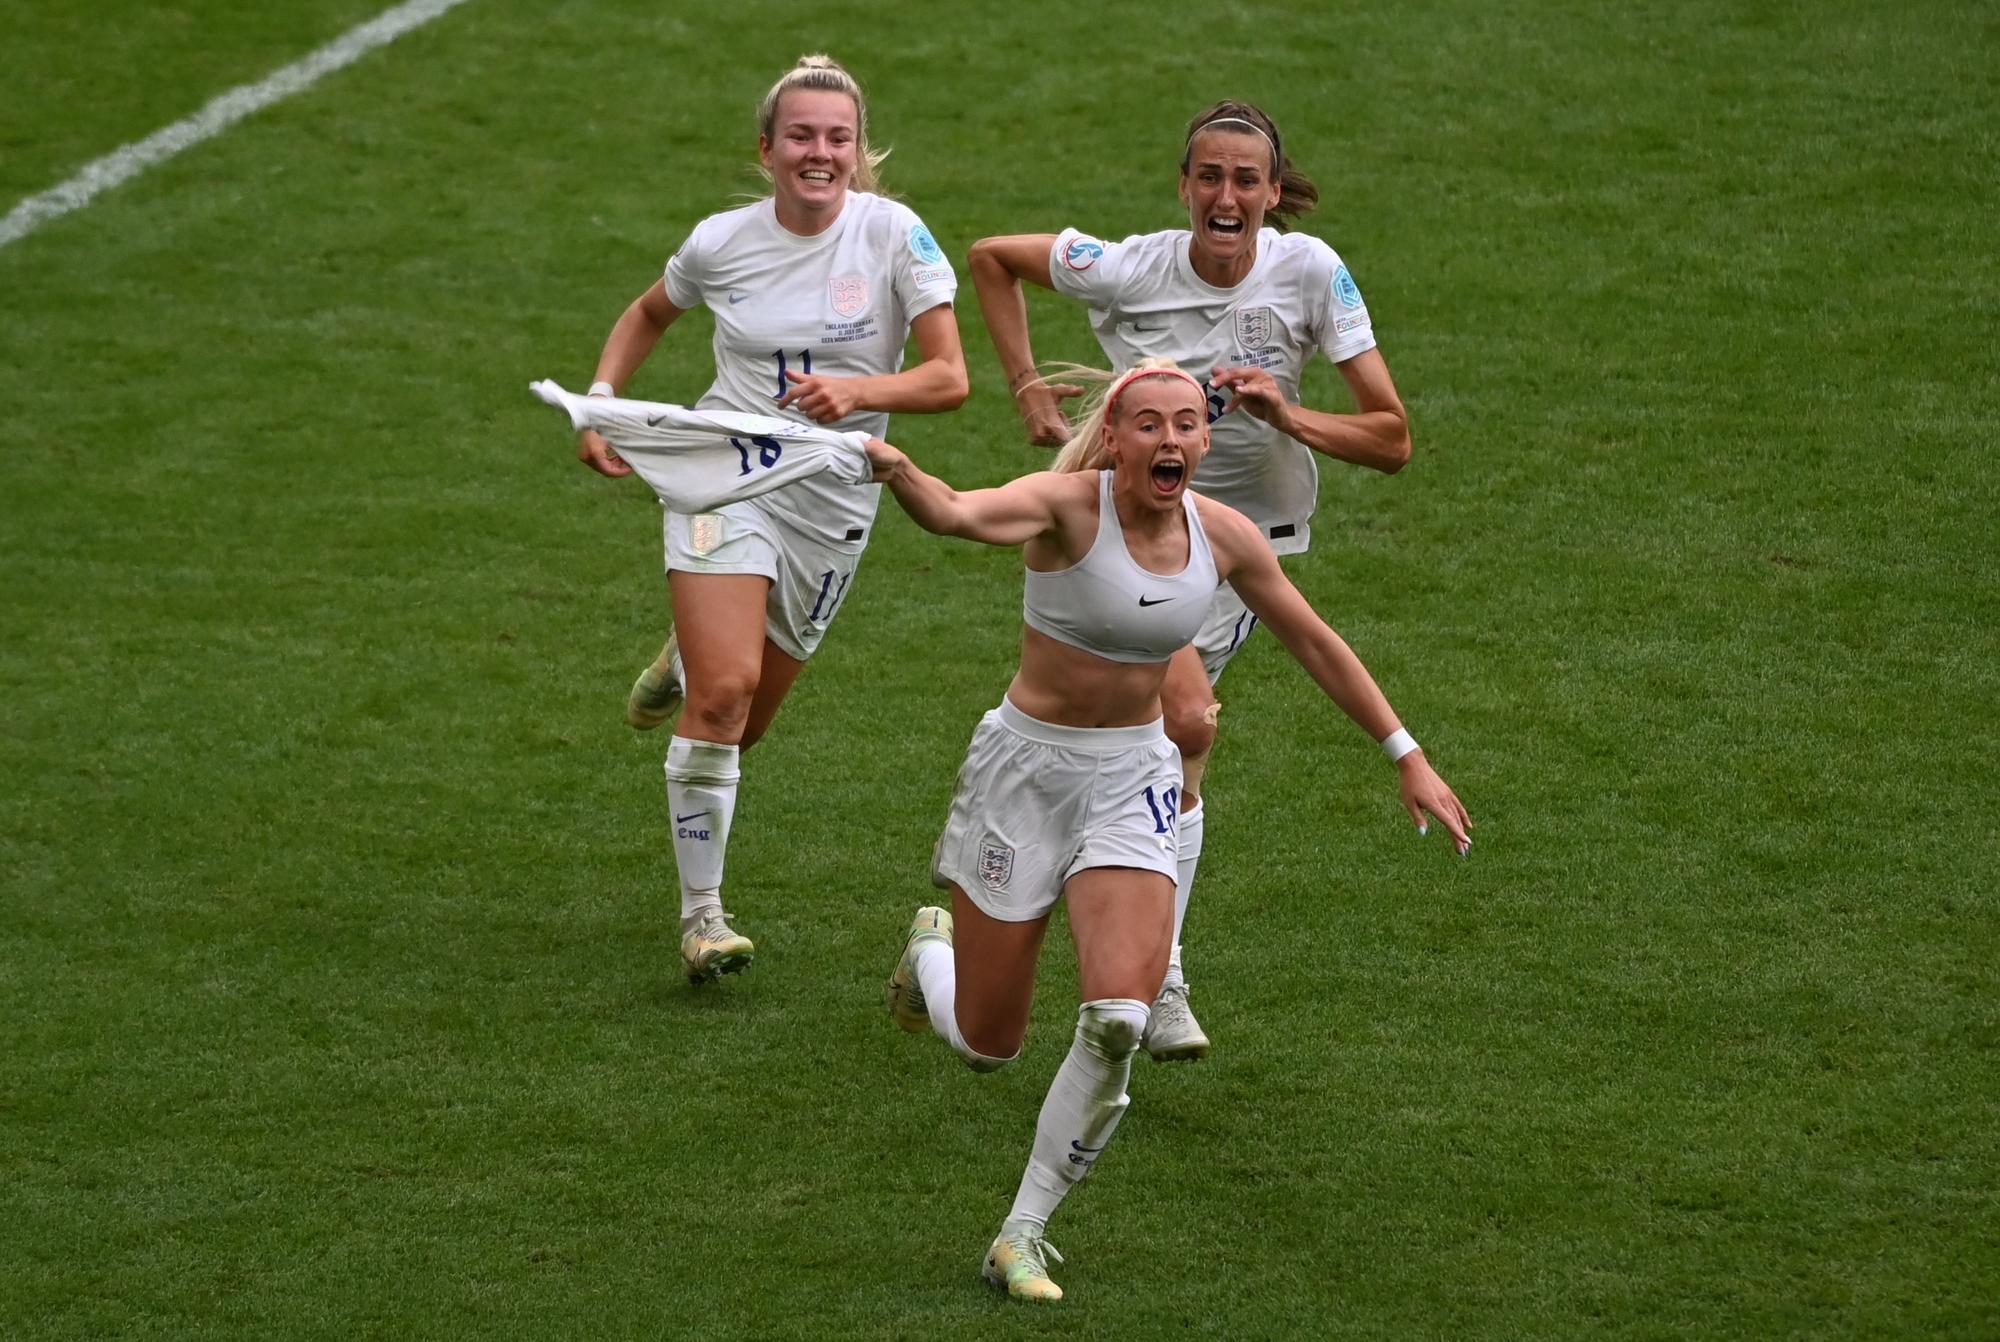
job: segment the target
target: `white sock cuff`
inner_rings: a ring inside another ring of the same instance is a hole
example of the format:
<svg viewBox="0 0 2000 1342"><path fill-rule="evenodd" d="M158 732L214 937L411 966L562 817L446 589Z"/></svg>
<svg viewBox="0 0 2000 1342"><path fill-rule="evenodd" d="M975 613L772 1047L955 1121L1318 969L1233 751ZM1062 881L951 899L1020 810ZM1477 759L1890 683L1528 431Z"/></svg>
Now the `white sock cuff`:
<svg viewBox="0 0 2000 1342"><path fill-rule="evenodd" d="M671 739L665 763L666 776L673 781L700 784L733 784L739 781L739 747L732 743L720 743L676 736Z"/></svg>
<svg viewBox="0 0 2000 1342"><path fill-rule="evenodd" d="M1205 809L1205 802L1198 800L1193 809L1183 812L1179 817L1176 824L1178 857L1183 860L1199 857L1202 853Z"/></svg>

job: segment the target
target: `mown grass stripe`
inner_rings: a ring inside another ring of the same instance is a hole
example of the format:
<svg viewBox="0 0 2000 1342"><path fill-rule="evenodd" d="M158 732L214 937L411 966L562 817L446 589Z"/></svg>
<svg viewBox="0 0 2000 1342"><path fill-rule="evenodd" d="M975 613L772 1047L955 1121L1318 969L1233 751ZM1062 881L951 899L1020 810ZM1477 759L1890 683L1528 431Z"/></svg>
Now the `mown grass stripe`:
<svg viewBox="0 0 2000 1342"><path fill-rule="evenodd" d="M146 169L216 135L251 114L307 88L317 80L461 4L465 0L408 0L260 81L236 87L210 101L199 112L92 162L67 181L18 203L0 223L0 248L13 243L43 224L86 205L99 194L120 185Z"/></svg>

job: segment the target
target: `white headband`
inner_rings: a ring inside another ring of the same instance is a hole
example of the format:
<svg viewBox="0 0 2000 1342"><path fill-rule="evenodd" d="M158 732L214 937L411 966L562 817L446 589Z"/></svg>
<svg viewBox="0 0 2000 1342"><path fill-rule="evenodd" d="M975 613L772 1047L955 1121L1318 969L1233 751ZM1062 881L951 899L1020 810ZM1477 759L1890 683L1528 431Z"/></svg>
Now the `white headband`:
<svg viewBox="0 0 2000 1342"><path fill-rule="evenodd" d="M1283 164L1282 154L1275 139L1268 133L1254 123L1240 117L1221 117L1204 123L1191 132L1184 153L1191 148L1193 138L1203 132L1222 126L1241 127L1265 139L1271 150L1274 162L1281 171Z"/></svg>

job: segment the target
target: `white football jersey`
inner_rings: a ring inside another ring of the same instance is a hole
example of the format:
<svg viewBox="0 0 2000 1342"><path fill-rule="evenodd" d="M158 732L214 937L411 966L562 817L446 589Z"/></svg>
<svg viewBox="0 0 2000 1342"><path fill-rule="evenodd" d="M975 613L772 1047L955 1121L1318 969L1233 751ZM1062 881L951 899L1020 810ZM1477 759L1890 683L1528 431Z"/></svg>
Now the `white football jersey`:
<svg viewBox="0 0 2000 1342"><path fill-rule="evenodd" d="M668 299L683 310L704 304L713 312L715 378L696 408L781 416L813 422L794 407L777 409L776 400L791 388L786 371L841 376L887 375L900 371L913 318L955 298L955 272L919 217L903 204L868 193L850 192L835 222L818 236L802 237L781 227L771 198L709 217L698 224L666 264L664 286ZM852 487L809 477L764 496L765 506L798 529L831 545L863 548L879 497L879 486ZM866 410L824 427L882 437L887 429L888 414Z"/></svg>
<svg viewBox="0 0 2000 1342"><path fill-rule="evenodd" d="M1297 403L1302 370L1316 348L1337 364L1375 347L1370 318L1358 288L1337 253L1317 237L1265 228L1259 232L1256 258L1249 274L1233 288L1217 288L1202 280L1192 268L1188 230L1168 230L1109 242L1068 228L1056 238L1049 260L1055 290L1087 304L1096 337L1115 370L1124 371L1145 356L1169 357L1205 383L1216 365L1258 365L1270 371L1288 400ZM1209 389L1211 447L1191 486L1241 511L1263 529L1280 555L1307 549L1317 489L1316 456L1309 448L1240 409L1225 416L1226 393Z"/></svg>

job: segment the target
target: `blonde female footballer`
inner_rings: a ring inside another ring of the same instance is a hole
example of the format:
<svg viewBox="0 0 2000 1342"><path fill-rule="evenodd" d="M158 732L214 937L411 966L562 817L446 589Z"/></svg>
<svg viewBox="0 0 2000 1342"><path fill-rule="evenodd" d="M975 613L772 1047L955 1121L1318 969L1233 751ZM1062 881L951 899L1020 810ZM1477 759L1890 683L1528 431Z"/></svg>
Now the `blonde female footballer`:
<svg viewBox="0 0 2000 1342"><path fill-rule="evenodd" d="M1053 446L1070 435L1060 400L1080 389L1037 377L1020 283L1030 281L1086 303L1097 339L1116 370L1149 356L1169 358L1201 376L1213 447L1194 484L1204 494L1245 514L1281 556L1308 548L1317 487L1316 453L1393 474L1410 458L1408 419L1374 337L1362 295L1339 256L1319 239L1281 232L1289 218L1314 208L1318 190L1287 160L1276 123L1251 103L1218 102L1189 123L1180 164L1179 190L1190 227L1107 241L1077 231L981 239L971 250L970 268L982 311L1033 441ZM1219 707L1212 687L1259 621L1254 611L1227 589L1219 593L1192 645L1173 659L1163 690L1167 733L1183 758L1174 944L1166 980L1154 1007L1145 1047L1159 1061L1205 1057L1211 1043L1189 1008L1181 961L1181 928L1203 844L1202 776L1215 740ZM1357 412L1343 415L1298 405L1301 372L1317 350L1334 362L1350 389Z"/></svg>
<svg viewBox="0 0 2000 1342"><path fill-rule="evenodd" d="M1411 738L1361 662L1291 586L1262 530L1237 510L1188 490L1208 446L1207 387L1169 363L1148 360L1119 377L1051 470L997 488L958 493L879 440L868 445L877 476L922 528L987 544L1025 547L1025 626L1020 667L999 707L985 715L972 739L935 859L934 881L950 891L951 907L919 909L888 987L889 1010L906 1031L935 1030L974 1070L991 1071L1016 1058L1024 1040L1039 949L1055 902L1066 899L1083 997L1074 1039L1040 1110L1029 1160L1013 1205L985 1257L984 1277L1017 1298L1055 1300L1063 1294L1048 1274L1047 1219L1103 1152L1128 1102L1126 1083L1166 970L1174 925L1180 756L1162 727L1162 696L1171 660L1199 635L1216 591L1225 584L1264 622L1336 705L1383 746L1397 766L1402 802L1423 833L1428 813L1466 853L1468 814Z"/></svg>
<svg viewBox="0 0 2000 1342"><path fill-rule="evenodd" d="M592 393L615 396L683 312L702 304L714 315L714 379L696 407L783 416L880 436L891 412L941 412L957 408L967 395L967 378L952 308L957 280L942 251L913 210L878 194L863 92L845 70L823 55L805 56L768 91L758 111L758 163L773 187L768 198L703 219L614 326L598 361ZM686 975L697 984L749 966L755 947L728 924L720 893L743 750L760 738L841 607L872 525L879 489L808 479L710 513L665 516L666 569L676 623L658 659L639 678L628 701L627 719L643 730L680 713L666 756L666 790L681 897L681 954ZM631 471L598 433L579 435L579 459L605 476ZM913 334L921 358L904 370L904 347Z"/></svg>

